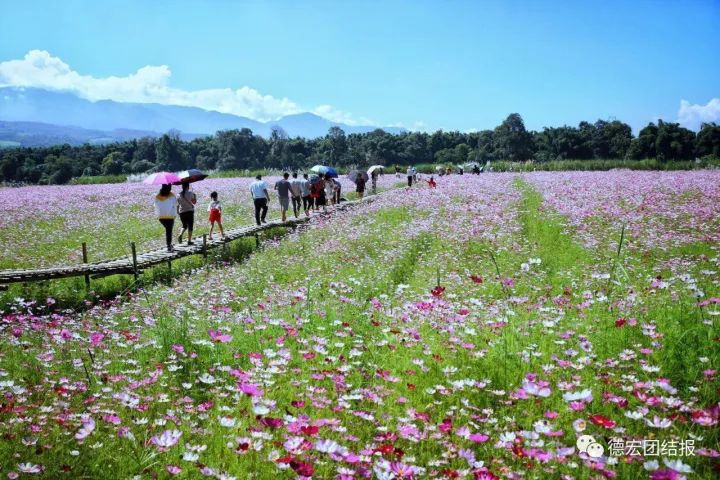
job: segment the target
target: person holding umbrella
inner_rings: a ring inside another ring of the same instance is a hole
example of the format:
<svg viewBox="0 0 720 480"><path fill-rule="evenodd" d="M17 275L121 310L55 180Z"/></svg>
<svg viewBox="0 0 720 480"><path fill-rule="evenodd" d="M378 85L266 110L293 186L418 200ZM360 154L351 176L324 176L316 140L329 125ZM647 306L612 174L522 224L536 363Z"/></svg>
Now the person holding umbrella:
<svg viewBox="0 0 720 480"><path fill-rule="evenodd" d="M262 223L267 223L265 219L268 211L268 206L269 194L267 190L267 184L262 179L261 175L257 175L255 181L250 186L251 195L254 201L255 215L256 222L258 226Z"/></svg>
<svg viewBox="0 0 720 480"><path fill-rule="evenodd" d="M191 169L180 172L177 176L179 178L172 184L181 185L182 189L177 199L177 208L182 224L182 229L177 241L182 244L182 238L186 230L188 231L188 240L187 245L193 245L192 238L194 223L195 204L197 203L197 197L189 188L189 184L204 179L209 176L197 169Z"/></svg>
<svg viewBox="0 0 720 480"><path fill-rule="evenodd" d="M356 190L359 199L363 199L365 189L366 181L364 177L365 176L359 175L355 182L356 184Z"/></svg>
<svg viewBox="0 0 720 480"><path fill-rule="evenodd" d="M189 182L181 182L181 191L178 195L177 200L177 209L182 225L182 229L178 238L178 242L182 243L182 238L186 230L188 233L188 238L187 245L195 245L192 241L192 235L194 223L194 212L197 201L195 193L189 190Z"/></svg>
<svg viewBox="0 0 720 480"><path fill-rule="evenodd" d="M367 173L363 171L356 170L348 174L348 179L352 182L356 184L356 193L358 194L358 198L363 198L364 193L367 180L369 178Z"/></svg>
<svg viewBox="0 0 720 480"><path fill-rule="evenodd" d="M172 193L170 184L162 184L159 193L156 195L154 203L155 211L157 217L165 229L166 244L168 252L173 252L172 239L172 234L176 212L176 198Z"/></svg>

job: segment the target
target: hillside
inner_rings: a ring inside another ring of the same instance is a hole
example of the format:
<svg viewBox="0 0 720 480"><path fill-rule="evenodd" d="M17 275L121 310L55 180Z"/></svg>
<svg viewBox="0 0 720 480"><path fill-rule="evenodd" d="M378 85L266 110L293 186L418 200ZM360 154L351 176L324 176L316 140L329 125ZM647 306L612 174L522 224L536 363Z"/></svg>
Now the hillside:
<svg viewBox="0 0 720 480"><path fill-rule="evenodd" d="M156 104L124 103L107 100L92 102L69 93L32 88L0 87L0 120L3 124L0 134L0 141L18 142L23 146L44 146L59 143L79 144L96 141L104 142L124 140L146 136L157 136L169 130L179 130L191 138L203 135L209 135L221 130L249 128L256 134L268 136L273 126L279 126L290 136L313 138L325 135L331 126L341 127L347 133L362 133L374 130L375 126L351 126L331 121L311 113L303 113L284 117L272 122L263 123L244 117L192 107ZM403 129L392 127L383 129L391 133L400 133Z"/></svg>

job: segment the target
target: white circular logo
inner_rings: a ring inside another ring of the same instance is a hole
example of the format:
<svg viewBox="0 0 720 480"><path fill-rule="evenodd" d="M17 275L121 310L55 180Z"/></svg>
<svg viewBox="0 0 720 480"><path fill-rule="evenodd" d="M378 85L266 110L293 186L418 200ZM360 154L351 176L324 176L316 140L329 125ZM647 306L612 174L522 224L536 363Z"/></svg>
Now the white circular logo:
<svg viewBox="0 0 720 480"><path fill-rule="evenodd" d="M577 448L581 453L585 453L589 456L593 458L599 458L603 456L604 452L604 448L601 444L597 443L593 436L587 435L582 435L577 439L576 444Z"/></svg>

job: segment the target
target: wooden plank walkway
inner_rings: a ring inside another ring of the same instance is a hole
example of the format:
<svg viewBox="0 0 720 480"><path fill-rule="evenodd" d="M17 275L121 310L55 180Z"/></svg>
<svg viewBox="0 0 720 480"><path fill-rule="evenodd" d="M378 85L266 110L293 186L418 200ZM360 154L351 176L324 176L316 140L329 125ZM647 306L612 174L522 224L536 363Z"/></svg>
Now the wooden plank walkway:
<svg viewBox="0 0 720 480"><path fill-rule="evenodd" d="M194 245L176 244L173 251L169 252L164 248L136 254L133 263L133 255L91 263L85 263L73 265L65 265L35 269L0 270L0 287L13 283L42 281L47 280L83 276L87 279L119 274L139 274L145 268L168 262L191 255L206 254L209 249L216 248L237 239L256 235L263 231L277 227L287 227L294 228L325 214L314 214L309 218L290 219L285 222L275 220L259 226L255 225L241 227L225 231L226 239L220 239L219 235L212 240L203 241L203 236L194 238ZM360 200L344 202L334 208L327 215L364 203L371 201L377 196L371 196Z"/></svg>

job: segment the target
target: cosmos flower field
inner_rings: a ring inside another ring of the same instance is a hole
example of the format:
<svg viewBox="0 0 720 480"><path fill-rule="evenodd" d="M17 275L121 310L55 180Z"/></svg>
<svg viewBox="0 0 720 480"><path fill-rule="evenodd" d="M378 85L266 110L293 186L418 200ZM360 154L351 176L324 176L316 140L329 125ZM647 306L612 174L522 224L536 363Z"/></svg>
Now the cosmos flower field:
<svg viewBox="0 0 720 480"><path fill-rule="evenodd" d="M428 478L496 479L708 479L720 475L720 381L720 171L662 172L488 174L442 177L436 190L424 186L388 190L374 201L337 216L319 217L306 229L268 243L242 263L200 270L167 286L155 285L126 299L102 303L81 312L53 310L52 302L18 301L4 312L0 324L0 474L5 478L423 479ZM107 195L98 187L100 210L116 211L117 197L137 196L123 189ZM82 203L43 211L43 221L55 222L54 209L65 219L85 210ZM578 440L586 435L603 448L581 453ZM74 197L35 187L38 195ZM244 192L245 178L226 181ZM32 251L9 252L30 262Z"/></svg>

